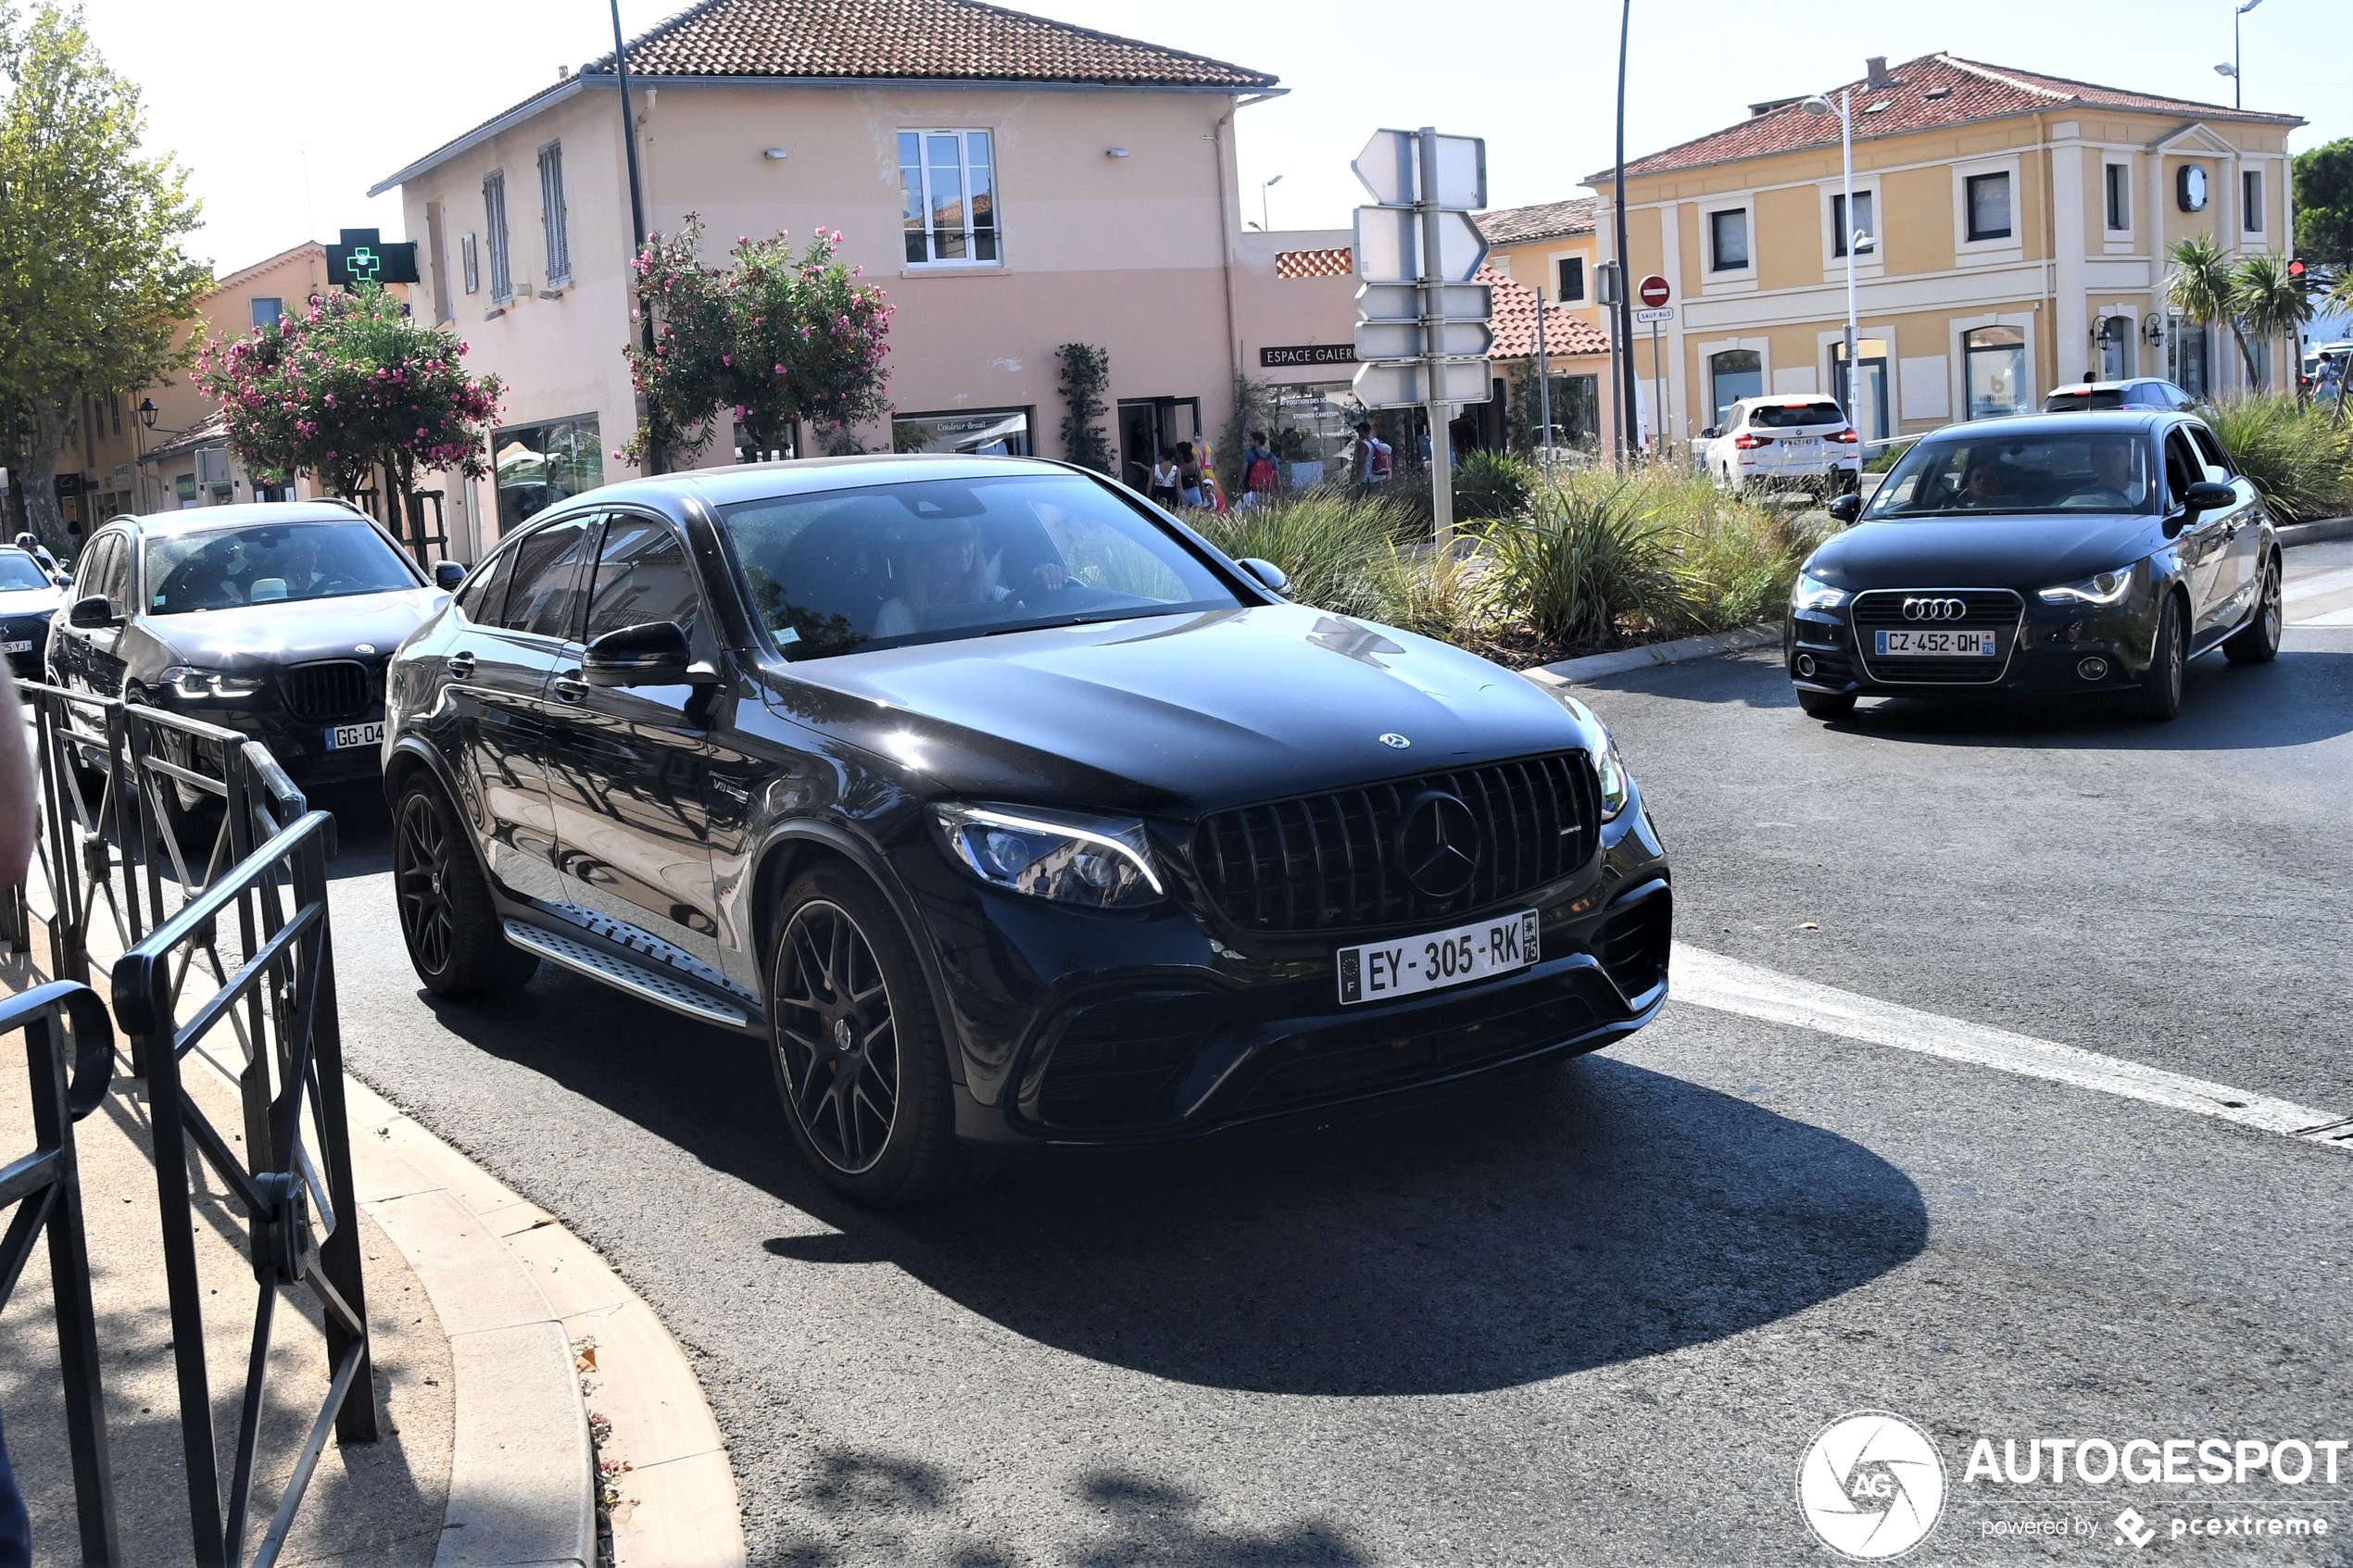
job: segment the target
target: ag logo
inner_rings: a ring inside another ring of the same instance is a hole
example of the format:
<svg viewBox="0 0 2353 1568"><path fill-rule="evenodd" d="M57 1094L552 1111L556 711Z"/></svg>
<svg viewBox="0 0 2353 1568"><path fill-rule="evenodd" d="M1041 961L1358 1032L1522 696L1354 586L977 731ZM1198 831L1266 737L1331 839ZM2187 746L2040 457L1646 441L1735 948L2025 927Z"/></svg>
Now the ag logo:
<svg viewBox="0 0 2353 1568"><path fill-rule="evenodd" d="M1865 1411L1840 1417L1815 1436L1801 1460L1795 1486L1799 1510L1815 1535L1832 1550L1856 1561L1879 1561L1902 1556L1928 1537L1941 1513L1946 1479L1941 1458L1926 1433L1906 1418L1887 1411Z"/></svg>

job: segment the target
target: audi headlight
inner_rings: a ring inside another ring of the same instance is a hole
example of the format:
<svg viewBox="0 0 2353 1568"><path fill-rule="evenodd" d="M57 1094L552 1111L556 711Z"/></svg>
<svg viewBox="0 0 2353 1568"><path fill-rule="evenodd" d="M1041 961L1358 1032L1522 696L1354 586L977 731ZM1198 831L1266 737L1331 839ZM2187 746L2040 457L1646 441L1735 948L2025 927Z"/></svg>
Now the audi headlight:
<svg viewBox="0 0 2353 1568"><path fill-rule="evenodd" d="M2097 574L2078 582L2042 589L2037 596L2043 602L2057 605L2075 604L2104 607L2117 604L2130 593L2138 576L2138 566L2134 565Z"/></svg>
<svg viewBox="0 0 2353 1568"><path fill-rule="evenodd" d="M980 806L944 805L935 808L937 819L957 858L986 881L1030 896L1096 908L1128 908L1154 902L1165 895L1142 824L1133 820L1082 818Z"/></svg>
<svg viewBox="0 0 2353 1568"><path fill-rule="evenodd" d="M178 696L188 700L232 699L251 696L259 691L262 683L257 679L186 666L173 666L162 671L159 679Z"/></svg>
<svg viewBox="0 0 2353 1568"><path fill-rule="evenodd" d="M1602 731L1603 744L1595 759L1604 822L1614 821L1623 810L1630 799L1632 784L1613 737L1604 726Z"/></svg>
<svg viewBox="0 0 2353 1568"><path fill-rule="evenodd" d="M1809 609L1831 609L1843 604L1849 596L1845 591L1835 588L1815 578L1801 573L1796 580L1791 600L1792 610Z"/></svg>

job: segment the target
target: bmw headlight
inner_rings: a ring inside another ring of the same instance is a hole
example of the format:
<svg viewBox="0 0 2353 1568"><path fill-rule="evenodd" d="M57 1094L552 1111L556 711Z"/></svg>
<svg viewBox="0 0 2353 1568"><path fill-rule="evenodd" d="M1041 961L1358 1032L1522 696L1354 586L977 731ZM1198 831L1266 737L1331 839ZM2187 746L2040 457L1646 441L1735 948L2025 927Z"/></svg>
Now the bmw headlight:
<svg viewBox="0 0 2353 1568"><path fill-rule="evenodd" d="M2130 593L2137 579L2139 569L2136 565L2099 573L2081 581L2042 589L2037 596L2043 602L2057 605L2112 606L2120 602Z"/></svg>
<svg viewBox="0 0 2353 1568"><path fill-rule="evenodd" d="M1849 596L1847 593L1810 576L1801 573L1796 580L1790 601L1793 610L1834 608L1845 602Z"/></svg>
<svg viewBox="0 0 2353 1568"><path fill-rule="evenodd" d="M1095 908L1127 908L1153 902L1165 896L1142 824L1132 819L1079 818L1019 809L950 804L935 808L936 817L957 858L986 881L1026 895Z"/></svg>
<svg viewBox="0 0 2353 1568"><path fill-rule="evenodd" d="M257 679L186 666L173 666L162 671L159 679L178 696L188 700L232 699L250 696L260 691L261 682Z"/></svg>
<svg viewBox="0 0 2353 1568"><path fill-rule="evenodd" d="M1603 744L1595 759L1604 822L1614 821L1624 809L1631 797L1631 782L1612 735L1605 727L1602 729Z"/></svg>

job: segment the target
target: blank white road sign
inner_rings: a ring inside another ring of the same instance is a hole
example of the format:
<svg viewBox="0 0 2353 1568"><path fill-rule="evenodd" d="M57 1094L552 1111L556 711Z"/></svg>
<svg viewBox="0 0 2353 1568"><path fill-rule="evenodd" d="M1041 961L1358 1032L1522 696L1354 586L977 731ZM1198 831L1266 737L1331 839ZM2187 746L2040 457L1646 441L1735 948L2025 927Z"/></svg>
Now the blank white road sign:
<svg viewBox="0 0 2353 1568"><path fill-rule="evenodd" d="M1351 166L1376 203L1385 207L1411 207L1418 200L1418 134L1409 130L1378 130ZM1438 188L1435 206L1476 211L1488 206L1484 138L1441 135L1437 138Z"/></svg>
<svg viewBox="0 0 2353 1568"><path fill-rule="evenodd" d="M1423 327L1419 322L1359 322L1353 331L1356 358L1364 361L1421 358L1426 352ZM1450 358L1484 358L1491 348L1492 333L1485 322L1477 320L1452 320L1441 323L1438 353Z"/></svg>
<svg viewBox="0 0 2353 1568"><path fill-rule="evenodd" d="M1430 402L1479 403L1491 400L1492 394L1490 361L1482 358L1441 360L1437 384L1433 390L1426 374L1427 361L1363 365L1353 377L1353 390L1359 402L1369 408L1410 408Z"/></svg>
<svg viewBox="0 0 2353 1568"><path fill-rule="evenodd" d="M1416 283L1362 283L1354 295L1359 321L1420 321L1424 308L1424 290ZM1441 314L1448 320L1486 320L1492 316L1492 290L1484 283L1444 284L1441 292Z"/></svg>
<svg viewBox="0 0 2353 1568"><path fill-rule="evenodd" d="M1355 212L1353 257L1356 276L1368 282L1410 282L1421 275L1420 237L1421 215L1412 210L1381 207L1360 207ZM1460 284L1474 276L1489 251L1480 232L1466 213L1449 210L1440 213L1441 239L1437 273L1443 282Z"/></svg>

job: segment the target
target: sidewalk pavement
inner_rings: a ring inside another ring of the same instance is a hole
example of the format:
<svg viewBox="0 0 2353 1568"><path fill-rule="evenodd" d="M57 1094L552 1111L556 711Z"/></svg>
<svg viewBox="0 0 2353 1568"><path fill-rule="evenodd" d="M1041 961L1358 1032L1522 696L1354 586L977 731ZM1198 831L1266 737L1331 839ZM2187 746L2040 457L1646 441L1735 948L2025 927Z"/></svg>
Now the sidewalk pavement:
<svg viewBox="0 0 2353 1568"><path fill-rule="evenodd" d="M610 1555L623 1568L735 1568L746 1561L735 1483L717 1429L684 1351L645 1304L583 1241L348 1075L346 1082L382 1438L373 1445L325 1448L281 1562L417 1568L587 1568L599 1562L598 1462L603 1462ZM119 1075L107 1101L76 1127L123 1562L143 1567L191 1562L186 1486L143 1085ZM41 1562L72 1554L74 1512L45 1248L39 1248L0 1323L0 1399ZM208 1167L190 1160L216 1430L228 1474L257 1295L240 1211ZM283 1298L273 1336L247 1550L265 1528L329 1375L318 1310L302 1291ZM233 1077L240 1047L225 1024L183 1060L183 1083L226 1136L243 1124ZM31 1146L25 1076L0 1061L0 1150ZM21 956L0 960L0 985L16 991L49 978ZM92 964L102 996L117 945L94 929ZM199 966L181 997L183 1017L211 992ZM48 950L38 920L33 950Z"/></svg>

